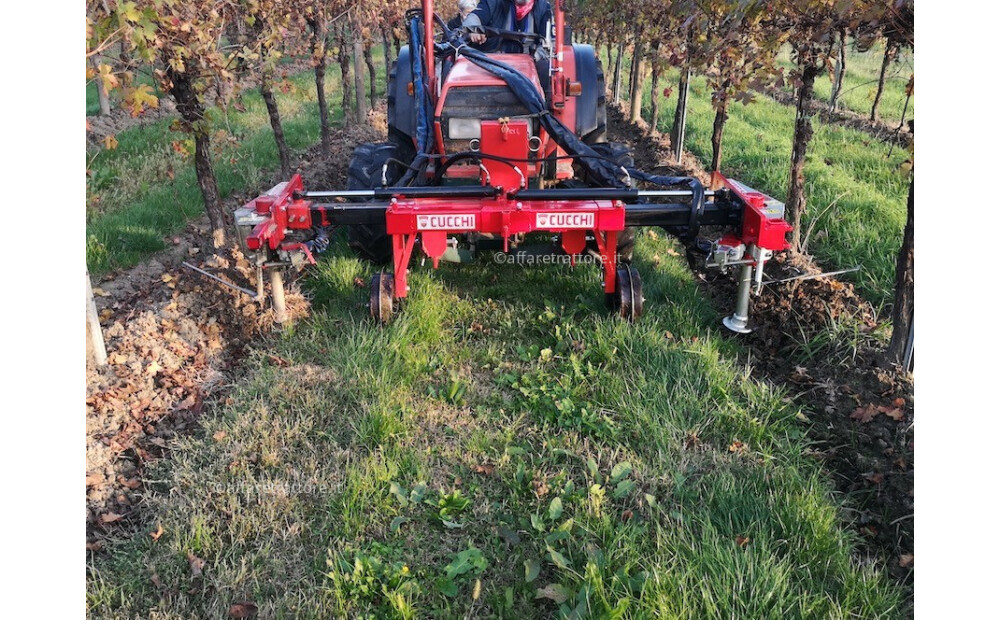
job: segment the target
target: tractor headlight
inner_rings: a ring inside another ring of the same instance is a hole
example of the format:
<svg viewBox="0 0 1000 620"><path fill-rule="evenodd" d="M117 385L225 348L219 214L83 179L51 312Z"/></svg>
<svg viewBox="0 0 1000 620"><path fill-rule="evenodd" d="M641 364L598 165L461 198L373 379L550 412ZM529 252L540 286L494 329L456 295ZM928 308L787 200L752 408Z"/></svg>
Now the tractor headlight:
<svg viewBox="0 0 1000 620"><path fill-rule="evenodd" d="M481 136L481 125L479 119L467 118L450 118L448 122L448 138L464 140L479 139Z"/></svg>

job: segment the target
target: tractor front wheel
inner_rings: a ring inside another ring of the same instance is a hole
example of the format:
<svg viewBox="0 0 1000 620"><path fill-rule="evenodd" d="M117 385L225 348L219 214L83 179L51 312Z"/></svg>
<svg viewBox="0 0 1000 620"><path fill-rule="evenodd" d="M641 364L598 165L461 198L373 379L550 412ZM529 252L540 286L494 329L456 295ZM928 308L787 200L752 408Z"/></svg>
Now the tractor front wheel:
<svg viewBox="0 0 1000 620"><path fill-rule="evenodd" d="M633 152L627 144L614 142L604 142L591 145L599 154L613 161L620 166L627 168L634 168ZM632 261L637 229L636 227L628 227L618 233L617 244L617 257L621 264L630 264ZM593 251L597 251L596 243L592 243L587 248ZM597 186L597 182L591 181L591 185ZM631 185L636 186L634 179Z"/></svg>

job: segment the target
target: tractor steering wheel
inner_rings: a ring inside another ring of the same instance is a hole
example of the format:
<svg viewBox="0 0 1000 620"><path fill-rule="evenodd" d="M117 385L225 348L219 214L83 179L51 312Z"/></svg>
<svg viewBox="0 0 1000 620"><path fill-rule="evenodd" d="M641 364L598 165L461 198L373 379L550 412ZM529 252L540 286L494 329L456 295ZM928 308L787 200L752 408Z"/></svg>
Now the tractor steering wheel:
<svg viewBox="0 0 1000 620"><path fill-rule="evenodd" d="M475 25L477 26L462 26L452 32L458 32L466 38L471 34L482 34L507 40L512 40L521 43L530 42L541 43L545 40L544 36L534 33L528 33L501 29L489 26Z"/></svg>

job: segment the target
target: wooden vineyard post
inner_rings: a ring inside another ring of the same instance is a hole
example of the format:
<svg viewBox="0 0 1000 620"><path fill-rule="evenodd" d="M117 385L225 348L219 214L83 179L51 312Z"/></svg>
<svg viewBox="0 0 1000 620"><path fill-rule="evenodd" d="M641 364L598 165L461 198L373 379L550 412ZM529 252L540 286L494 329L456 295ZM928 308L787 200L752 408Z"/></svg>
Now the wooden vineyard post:
<svg viewBox="0 0 1000 620"><path fill-rule="evenodd" d="M687 110L687 101L689 92L690 68L686 68L682 86L677 105L679 112L679 120L676 135L676 142L674 145L674 152L677 163L681 164L683 152L683 146L685 137L685 133Z"/></svg>
<svg viewBox="0 0 1000 620"><path fill-rule="evenodd" d="M97 366L105 366L107 359L106 348L94 299L92 286L88 270L86 276L87 327L86 331L87 343L87 355L88 359L92 359Z"/></svg>

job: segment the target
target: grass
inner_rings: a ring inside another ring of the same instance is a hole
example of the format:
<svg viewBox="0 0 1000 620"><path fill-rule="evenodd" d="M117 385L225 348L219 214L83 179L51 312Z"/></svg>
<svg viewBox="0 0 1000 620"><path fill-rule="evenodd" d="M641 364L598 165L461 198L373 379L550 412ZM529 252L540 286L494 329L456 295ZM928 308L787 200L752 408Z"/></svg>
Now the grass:
<svg viewBox="0 0 1000 620"><path fill-rule="evenodd" d="M118 146L114 150L100 149L88 155L87 262L89 271L95 274L133 266L152 254L167 247L169 237L183 230L188 221L204 213L204 204L198 187L192 159L193 142L187 135L171 131L171 119L125 130L116 135ZM213 129L213 160L220 193L224 199L236 193L260 190L270 179L270 172L278 167L278 155L263 101L257 90L247 90L242 97L245 110L211 108L210 113ZM286 139L292 151L301 151L319 141L318 107L312 71L289 77L285 92L275 89ZM343 118L338 76L328 74L327 89L331 123ZM380 88L384 88L384 64L377 53L375 63L379 71Z"/></svg>
<svg viewBox="0 0 1000 620"><path fill-rule="evenodd" d="M718 319L681 261L669 256L672 242L647 234L636 247L650 312L632 327L604 312L596 267L528 267L488 264L415 270L407 308L390 326L380 329L364 318L366 294L353 285L372 268L349 256L341 239L307 282L314 300L314 317L252 350L226 401L209 404L199 432L172 445L172 458L156 465L140 529L132 537L111 542L88 562L88 611L98 616L221 617L234 602L252 601L264 617L464 617L885 618L902 616L899 593L879 571L853 561L854 536L838 524L838 501L817 464L803 456L804 430L787 395L756 380L739 362L740 347L718 334ZM206 561L202 577L192 576L190 557ZM287 366L272 365L275 354L292 362Z"/></svg>
<svg viewBox="0 0 1000 620"><path fill-rule="evenodd" d="M895 263L906 215L906 200L909 180L899 167L910 155L899 147L888 157L889 146L861 132L823 123L813 118L814 135L809 147L805 169L808 208L804 218L803 231L807 230L818 216L808 251L833 270L861 265L861 271L842 277L855 283L863 296L878 307L891 303L894 287ZM781 200L787 196L795 109L758 94L755 101L749 105L731 104L723 139L722 172ZM710 91L704 78L693 77L690 88L686 147L707 165L712 155L711 139L714 116ZM676 100L675 95L668 100L661 100L660 132L669 132ZM666 74L666 84L676 84L679 75L675 70ZM649 88L647 84L645 114L648 119Z"/></svg>
<svg viewBox="0 0 1000 620"><path fill-rule="evenodd" d="M846 51L846 68L839 105L866 117L870 114L877 88L877 84L885 49L885 42L880 40L865 52L861 52L850 42ZM910 76L913 72L913 50L904 47L889 67L879 110L880 118L895 127L902 117L905 100L905 90ZM817 99L828 102L832 91L832 81L830 73L825 73L816 79L815 94ZM790 49L786 47L779 56L779 64L788 71L794 68L790 53ZM905 119L914 119L914 101L911 97ZM792 92L792 86L787 86L786 91Z"/></svg>

